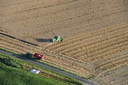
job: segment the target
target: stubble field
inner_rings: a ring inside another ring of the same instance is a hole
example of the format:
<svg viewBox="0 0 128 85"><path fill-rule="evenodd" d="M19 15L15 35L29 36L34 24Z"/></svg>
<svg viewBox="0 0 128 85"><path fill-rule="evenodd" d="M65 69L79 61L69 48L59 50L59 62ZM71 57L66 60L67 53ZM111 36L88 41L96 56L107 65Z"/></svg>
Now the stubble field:
<svg viewBox="0 0 128 85"><path fill-rule="evenodd" d="M117 69L114 73L118 73L118 68L127 69L128 59L128 0L51 0L25 0L21 1L13 0L1 0L0 3L0 48L7 49L19 53L25 53L29 51L42 53L47 57L42 61L53 65L76 74L85 77L99 76L102 75L102 79L101 77L97 77L93 81L102 82L107 85L110 81L104 82L101 80L105 78L111 80L110 77L103 76L107 72L113 72L113 69ZM65 41L61 43L49 43L49 39L53 38L52 32L63 37ZM127 80L125 78L121 78L123 74L119 76L118 83L121 84L127 84ZM128 75L127 70L121 71L119 70L120 74L124 72L126 73L125 76L127 79ZM116 81L113 81L112 84L116 84Z"/></svg>

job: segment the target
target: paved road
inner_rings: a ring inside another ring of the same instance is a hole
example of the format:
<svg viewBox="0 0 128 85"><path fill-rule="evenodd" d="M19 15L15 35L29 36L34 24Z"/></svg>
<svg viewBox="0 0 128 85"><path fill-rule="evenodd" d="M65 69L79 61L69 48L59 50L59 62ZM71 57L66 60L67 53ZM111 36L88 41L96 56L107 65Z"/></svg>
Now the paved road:
<svg viewBox="0 0 128 85"><path fill-rule="evenodd" d="M74 75L61 70L55 68L41 63L31 60L24 58L12 53L6 52L2 50L0 50L0 54L1 53L14 57L25 61L31 63L42 67L53 71L64 75L75 79L86 85L98 85L90 81L86 80L85 79Z"/></svg>

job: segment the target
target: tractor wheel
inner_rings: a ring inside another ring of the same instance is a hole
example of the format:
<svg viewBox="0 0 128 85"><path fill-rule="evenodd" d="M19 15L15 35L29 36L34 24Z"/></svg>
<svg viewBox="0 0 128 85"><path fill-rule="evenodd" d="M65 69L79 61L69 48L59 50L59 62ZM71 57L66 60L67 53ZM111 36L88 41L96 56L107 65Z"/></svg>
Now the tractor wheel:
<svg viewBox="0 0 128 85"><path fill-rule="evenodd" d="M61 43L62 42L65 40L61 39Z"/></svg>

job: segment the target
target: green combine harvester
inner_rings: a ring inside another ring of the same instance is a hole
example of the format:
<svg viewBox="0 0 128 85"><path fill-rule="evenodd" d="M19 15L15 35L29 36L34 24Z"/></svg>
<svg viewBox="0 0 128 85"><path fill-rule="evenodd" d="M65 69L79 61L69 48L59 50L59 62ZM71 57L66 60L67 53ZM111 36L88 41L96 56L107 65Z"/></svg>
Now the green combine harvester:
<svg viewBox="0 0 128 85"><path fill-rule="evenodd" d="M53 37L52 42L63 42L63 38L62 40L61 36L56 36L53 32L54 38Z"/></svg>

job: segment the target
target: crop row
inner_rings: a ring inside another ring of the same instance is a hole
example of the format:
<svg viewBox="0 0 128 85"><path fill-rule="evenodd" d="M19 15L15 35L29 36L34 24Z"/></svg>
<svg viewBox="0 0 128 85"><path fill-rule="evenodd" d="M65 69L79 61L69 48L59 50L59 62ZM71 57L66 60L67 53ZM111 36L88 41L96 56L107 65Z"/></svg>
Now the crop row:
<svg viewBox="0 0 128 85"><path fill-rule="evenodd" d="M102 61L95 63L95 66L98 67L108 64L116 60L119 60L121 58L128 56L128 55L127 51L123 51L125 52L119 54L115 56L110 57L112 56L108 57L105 57L107 58L102 59Z"/></svg>
<svg viewBox="0 0 128 85"><path fill-rule="evenodd" d="M82 38L84 39L80 41L78 39L78 43L70 45L69 44L67 48L67 46L62 48L62 47L55 49L56 52L59 52L64 54L70 52L75 51L75 49L79 50L81 50L77 48L81 48L81 49L88 46L93 46L91 45L97 46L95 44L105 41L106 39L110 39L107 37L111 36L110 37L113 35L109 34L111 35L105 35L95 36L94 38L90 38L86 39ZM114 36L114 33L116 33L115 31L113 34ZM119 30L117 33L120 32ZM70 48L71 45L72 48ZM65 51L65 49L66 49L66 50Z"/></svg>
<svg viewBox="0 0 128 85"><path fill-rule="evenodd" d="M48 63L56 66L67 70L73 72L74 72L80 75L86 75L93 74L94 70L89 66L91 66L90 63L92 63L94 61L98 61L107 57L109 58L115 56L119 53L126 51L127 48L128 50L127 43L127 26L126 24L122 26L115 26L115 28L113 27L113 30L109 30L112 29L112 28L105 29L108 31L101 30L103 33L104 34L100 33L100 31L96 32L88 37L87 33L85 36L84 34L85 38L87 35L88 39L87 38L87 42L84 43L84 38L82 37L78 44L76 41L73 45L69 44L68 43L69 48L70 46L74 46L75 49L73 49L65 53L66 55L61 54L62 51L58 51L63 49L64 51L63 46L67 46L64 44L69 41L66 41L62 43L55 43L56 44L58 44L57 46L53 44L54 50L55 48L55 52L49 46L53 46L49 44L48 48L50 49L43 49L40 47L31 45L27 43L27 44L16 39L13 39L7 36L3 35L0 36L1 41L0 43L0 47L6 48L10 50L12 50L19 53L19 52L24 53L29 51L42 53L47 57L41 62L46 62ZM105 71L102 69L105 69L110 66L112 68L117 67L113 65L106 63L109 62L105 60L106 64L104 63L100 64L102 65L97 65L96 68L98 68L97 71ZM120 66L125 65L126 63L125 59L127 60L127 58L126 58L122 59L124 57L119 58L123 60L118 63L115 61L118 61L118 58L114 60L114 62ZM73 57L68 55L72 55L76 58L76 55L79 54L77 58L78 59L71 58ZM58 48L58 46L59 45L62 48ZM81 51L83 51L82 55L81 56ZM74 40L78 41L77 40L76 37ZM113 60L110 60L110 63L112 62ZM75 48L75 45L78 45L78 47L76 46ZM57 52L59 52L60 53L55 53ZM98 32L99 32L99 34L97 34ZM123 61L125 63L122 63ZM71 41L73 40L68 40ZM62 46L60 45L62 44ZM82 60L81 58L82 56ZM79 41L79 38L78 39ZM74 51L75 50L77 51ZM87 56L84 56L85 55Z"/></svg>
<svg viewBox="0 0 128 85"><path fill-rule="evenodd" d="M128 45L127 43L123 43L119 45L122 47L116 47L112 50L108 50L107 52L105 51L102 52L104 53L101 53L95 56L89 57L84 61L88 62L92 61L96 59L100 59L108 56L108 55L112 55L118 52L121 52L127 49L128 49L127 45Z"/></svg>
<svg viewBox="0 0 128 85"><path fill-rule="evenodd" d="M128 65L123 65L125 66L120 66L119 68L109 71L106 72L100 75L100 78L97 78L96 77L96 81L98 79L98 82L101 82L105 85L111 84L112 85L127 85L128 81ZM124 52L124 53L118 56L119 57L123 56L123 54L127 55L127 52ZM101 77L102 77L103 78L101 78Z"/></svg>
<svg viewBox="0 0 128 85"><path fill-rule="evenodd" d="M98 41L92 41L91 43L91 41L81 45L75 46L74 45L72 49L70 46L69 46L71 49L63 50L65 51L60 53L69 55L74 54L76 53L76 56L81 56L81 55L81 51L83 56L85 53L83 53L89 51L90 48L91 50L90 49L91 52L89 53L93 52L91 53L95 52L95 50L98 51L104 49L106 49L104 48L109 46L105 45L107 44L109 45L110 43L110 46L113 45L112 43L115 42L114 44L116 44L117 43L118 45L118 42L121 42L117 40L120 40L121 39L123 43L123 39L125 42L127 39L122 38L126 36L127 35L124 35L128 33L121 31L122 29L119 31L115 32L115 34L113 33L112 35L103 37L104 38L98 39L96 40ZM106 46L104 47L102 47L100 46L104 45ZM101 47L102 48L103 49L98 48ZM125 28L124 31L126 30ZM97 46L97 50L96 49ZM80 53L78 53L79 51Z"/></svg>
<svg viewBox="0 0 128 85"><path fill-rule="evenodd" d="M100 59L106 57L106 56L100 56L100 57L96 57L103 54L104 53L108 51L111 52L112 50L115 50L112 47L110 48L110 47L105 48L103 50L100 51L97 51L97 54L94 55L93 56L90 56L85 53L84 52L85 56L84 55L83 56L79 56L77 57L78 59L84 58L84 60L83 61L87 61L87 59L94 59L93 61L95 61L95 59L97 60L99 58ZM127 45L122 42L122 44ZM118 47L115 47L118 48ZM119 48L121 48L119 47ZM107 55L107 56L109 56ZM96 58L94 59L94 58ZM121 50L121 49L120 49ZM111 50L111 51L110 50ZM123 50L122 50L123 51ZM111 55L112 55L112 54ZM75 56L76 57L76 56ZM89 61L88 62L89 62Z"/></svg>
<svg viewBox="0 0 128 85"><path fill-rule="evenodd" d="M112 40L113 42L114 38L115 40L119 38L117 37L123 36L120 34L117 35L116 33L116 35L108 38L108 37L102 39L96 40L98 41L93 41L89 43L88 42L82 45L80 45L74 49L77 49L73 51L71 50L66 53L67 54L72 54L84 51L84 52L87 51L92 48L93 50L93 52L96 48L96 47L100 46L100 47L105 44L108 43L110 43L111 41ZM108 41L110 40L110 42ZM101 41L100 42L100 40L101 40ZM74 45L74 47L75 47L75 46Z"/></svg>
<svg viewBox="0 0 128 85"><path fill-rule="evenodd" d="M114 26L110 28L106 28L95 32L87 33L89 34L84 34L71 38L67 40L64 41L66 42L60 43L56 43L52 45L50 45L47 47L45 47L51 50L55 48L59 48L57 47L61 48L59 47L64 48L66 46L67 46L77 43L81 42L82 40L86 40L87 38L87 40L92 38L93 39L94 37L94 40L97 36L102 35L106 35L104 34L114 32L119 29L120 30L127 27L128 26L126 22L125 24L124 24L121 26Z"/></svg>
<svg viewBox="0 0 128 85"><path fill-rule="evenodd" d="M128 59L127 55L128 57L128 54L124 54L124 55L116 57L115 59L115 57L111 59L106 61L107 62L102 62L98 64L96 64L97 66L96 70L99 69L107 69L112 68L111 65L112 64L118 66L118 64L119 64L126 63ZM118 61L120 63L117 64ZM124 62L125 59L126 62ZM122 63L122 61L123 61L123 62Z"/></svg>
<svg viewBox="0 0 128 85"><path fill-rule="evenodd" d="M113 50L117 48L121 48L119 47L121 46L125 45L124 46L128 44L126 41L127 41L126 38L124 42L124 40L117 42L119 43L111 44L111 46L108 46L107 48L107 46L102 49L99 49L97 52L97 49L94 53L94 50L92 53L88 54L88 57L95 56L100 55L98 54L104 53L108 51Z"/></svg>
<svg viewBox="0 0 128 85"><path fill-rule="evenodd" d="M23 49L26 49L31 51L31 50L34 50L34 51L37 50L39 48L36 46L27 43L22 42L16 39L14 39L4 35L2 35L0 36L1 42L5 42L6 43L14 45L16 48L23 48ZM28 51L25 51L28 52ZM32 49L30 50L30 49ZM16 43L17 42L17 43Z"/></svg>
<svg viewBox="0 0 128 85"><path fill-rule="evenodd" d="M44 62L54 65L63 69L69 70L69 71L77 73L83 75L83 73L88 74L86 73L90 74L89 73L88 69L89 70L82 62L77 62L77 60L74 61L74 59L67 58L66 56L57 55L53 52L47 51L40 48L36 46L32 46L28 44L22 42L8 37L3 35L1 35L0 38L1 39L0 46L2 48L8 49L8 50L19 53L23 53L24 54L26 52L30 51L35 52L44 53L45 57L46 56L44 60L40 62Z"/></svg>
<svg viewBox="0 0 128 85"><path fill-rule="evenodd" d="M128 57L126 55L125 57L118 59L108 64L102 65L104 66L99 67L100 70L104 70L116 68L114 67L118 66L119 67L125 64L125 66L128 62L126 61L128 61Z"/></svg>
<svg viewBox="0 0 128 85"><path fill-rule="evenodd" d="M96 45L98 46L91 48L93 49L89 49L93 46L95 45L93 45L91 46L86 48L85 46L85 48L81 50L82 51L78 53L78 52L74 55L73 56L73 57L80 56L88 55L89 56L104 49L107 49L109 45L113 45L118 43L115 42L120 42L125 40L127 40L123 38L123 39L113 41L112 43L106 43L108 44L103 43L99 43L99 45Z"/></svg>
<svg viewBox="0 0 128 85"><path fill-rule="evenodd" d="M101 61L102 63L96 66L95 64L96 71L103 71L115 68L119 66L123 66L123 65L127 64L127 55L123 55L117 58L113 57L119 55L120 53L127 52L128 46L127 47L128 43L127 40L128 34L127 36L128 32L127 31L128 27L127 23L120 26L115 26L112 28L107 28L103 30L101 30L97 32L92 33L76 37L75 37L72 39L66 41L62 43L56 43L47 47L48 49L48 50L52 51L56 53L59 53L63 55L75 58L79 60L82 60L83 62L87 62L88 64L93 62L96 61L98 62L99 61L102 59L110 59L110 60L103 62ZM76 41L78 42L73 42Z"/></svg>
<svg viewBox="0 0 128 85"><path fill-rule="evenodd" d="M68 67L69 70L73 70L75 72L79 73L79 75L85 73L87 75L86 73L90 74L90 69L86 66L87 65L82 62L80 62L74 59L69 58L68 56L58 55L54 53L46 51L46 53L49 53L46 55L51 55L48 57L52 58L50 57L54 57L54 59L56 62L56 64L59 60L61 66L62 63L62 65L61 68L63 65L64 67L63 68L67 69ZM63 64L67 64L67 66L64 66L64 65ZM58 64L59 64L59 63L58 62Z"/></svg>
<svg viewBox="0 0 128 85"><path fill-rule="evenodd" d="M84 41L84 38L83 41L80 41L78 40L78 41L80 44L77 44L77 45L75 44L74 45L71 45L72 46L68 45L69 49L63 49L61 51L57 51L57 52L60 52L60 53L65 54L66 53L67 54L68 52L77 51L80 50L80 52L83 52L81 51L82 50L82 48L87 48L88 46L92 46L93 45L93 46L97 46L95 44L97 44L97 43L102 43L104 41L110 38L116 37L116 35L118 36L119 35L120 36L121 34L119 34L118 32L115 34L115 36L113 36L114 34L108 36L106 36L102 38L99 37L99 39L96 40L93 40L91 41L91 40L89 41L89 39L86 41L86 38L85 41ZM55 50L59 48L54 48ZM109 36L111 36L111 37L109 37ZM62 46L59 46L62 47ZM124 30L125 31L125 30ZM123 33L122 33L123 34ZM109 37L109 38L108 38ZM84 42L83 42L84 41ZM81 42L82 42L82 43ZM93 44L94 44L94 45ZM63 47L64 48L64 47ZM79 49L78 49L79 48Z"/></svg>

